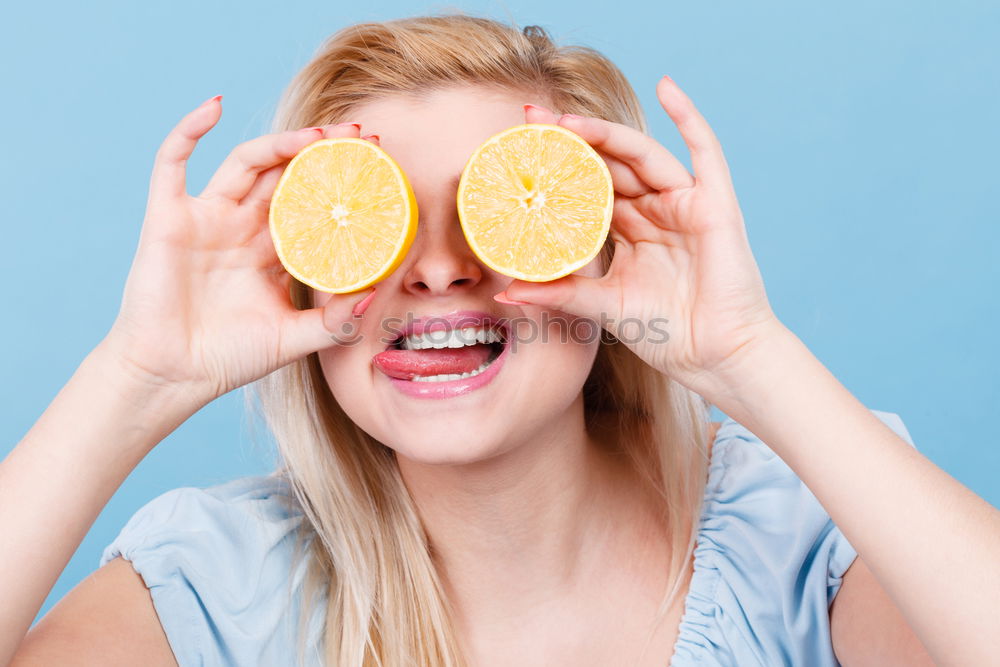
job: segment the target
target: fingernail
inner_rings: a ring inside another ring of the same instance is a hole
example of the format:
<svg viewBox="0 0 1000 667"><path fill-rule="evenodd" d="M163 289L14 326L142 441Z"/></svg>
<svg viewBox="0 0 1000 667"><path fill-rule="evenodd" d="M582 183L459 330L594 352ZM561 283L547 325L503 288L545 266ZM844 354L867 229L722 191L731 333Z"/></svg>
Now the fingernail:
<svg viewBox="0 0 1000 667"><path fill-rule="evenodd" d="M530 302L516 300L508 298L505 291L503 291L493 296L494 300L500 303L511 305L528 305Z"/></svg>
<svg viewBox="0 0 1000 667"><path fill-rule="evenodd" d="M199 108L208 106L213 103L221 100L223 95L217 95L202 103Z"/></svg>
<svg viewBox="0 0 1000 667"><path fill-rule="evenodd" d="M361 139L367 140L376 143L380 143L380 139L379 135L375 134L371 134L371 135L362 136Z"/></svg>
<svg viewBox="0 0 1000 667"><path fill-rule="evenodd" d="M538 106L531 104L524 104L523 107L524 111L527 112L532 110L536 110L546 112L550 111L543 107Z"/></svg>
<svg viewBox="0 0 1000 667"><path fill-rule="evenodd" d="M669 76L665 74L664 74L662 78L673 83L674 83L674 80Z"/></svg>
<svg viewBox="0 0 1000 667"><path fill-rule="evenodd" d="M323 131L323 127L311 127L307 128L303 128L299 130L300 132Z"/></svg>
<svg viewBox="0 0 1000 667"><path fill-rule="evenodd" d="M352 315L356 318L361 317L370 304L375 295L375 288L372 288L372 290L369 294L356 304L352 310Z"/></svg>
<svg viewBox="0 0 1000 667"><path fill-rule="evenodd" d="M334 126L337 127L341 127L352 126L356 127L356 129L360 131L361 126L360 123L352 122L342 122L344 123L339 123Z"/></svg>

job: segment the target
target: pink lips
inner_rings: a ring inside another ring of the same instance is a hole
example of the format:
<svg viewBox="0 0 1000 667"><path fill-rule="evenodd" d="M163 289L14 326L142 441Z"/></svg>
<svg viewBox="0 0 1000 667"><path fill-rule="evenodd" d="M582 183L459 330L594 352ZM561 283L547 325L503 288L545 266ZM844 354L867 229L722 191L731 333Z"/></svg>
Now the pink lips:
<svg viewBox="0 0 1000 667"><path fill-rule="evenodd" d="M392 385L405 394L421 398L449 398L469 393L486 385L496 377L506 359L508 352L506 345L501 353L484 371L471 377L448 381L424 382L411 380L416 375L459 374L476 369L489 357L490 349L485 344L461 348L448 348L424 350L398 350L390 348L374 356L373 363L377 369L387 376ZM485 312L471 311L459 311L443 315L423 318L410 323L399 332L404 335L423 334L441 330L460 329L466 327L486 327L500 323L499 319Z"/></svg>
<svg viewBox="0 0 1000 667"><path fill-rule="evenodd" d="M466 327L486 327L499 323L502 319L485 312L464 310L452 312L442 315L429 316L412 321L399 332L403 335L417 335L442 330L460 329Z"/></svg>

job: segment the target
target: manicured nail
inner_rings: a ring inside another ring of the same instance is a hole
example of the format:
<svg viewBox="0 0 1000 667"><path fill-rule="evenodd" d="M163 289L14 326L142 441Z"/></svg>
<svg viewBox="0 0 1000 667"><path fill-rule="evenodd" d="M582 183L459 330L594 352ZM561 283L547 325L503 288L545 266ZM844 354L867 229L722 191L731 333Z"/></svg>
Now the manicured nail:
<svg viewBox="0 0 1000 667"><path fill-rule="evenodd" d="M665 74L664 74L662 78L672 83L675 83L673 79L669 76Z"/></svg>
<svg viewBox="0 0 1000 667"><path fill-rule="evenodd" d="M339 127L354 126L359 132L361 127L360 123L352 122L342 122L344 123L339 123L335 125L335 127Z"/></svg>
<svg viewBox="0 0 1000 667"><path fill-rule="evenodd" d="M356 318L360 318L368 307L375 295L375 288L372 288L372 290L369 294L356 304L352 310L352 315Z"/></svg>
<svg viewBox="0 0 1000 667"><path fill-rule="evenodd" d="M213 103L221 100L223 95L217 95L202 103L199 108L208 106Z"/></svg>
<svg viewBox="0 0 1000 667"><path fill-rule="evenodd" d="M493 296L494 300L500 303L511 305L528 305L530 302L516 300L508 298L505 291L504 291Z"/></svg>
<svg viewBox="0 0 1000 667"><path fill-rule="evenodd" d="M323 127L311 127L307 128L303 128L298 131L302 132L323 131Z"/></svg>
<svg viewBox="0 0 1000 667"><path fill-rule="evenodd" d="M380 143L380 139L379 135L375 134L371 134L371 135L362 136L361 139L371 141L374 143Z"/></svg>
<svg viewBox="0 0 1000 667"><path fill-rule="evenodd" d="M526 104L522 106L525 112L533 110L552 113L548 109L538 106L531 104Z"/></svg>

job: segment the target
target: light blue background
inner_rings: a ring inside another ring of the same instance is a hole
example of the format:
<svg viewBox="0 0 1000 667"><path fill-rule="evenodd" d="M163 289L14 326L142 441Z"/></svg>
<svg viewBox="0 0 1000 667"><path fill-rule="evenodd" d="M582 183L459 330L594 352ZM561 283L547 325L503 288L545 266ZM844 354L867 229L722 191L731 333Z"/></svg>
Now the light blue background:
<svg viewBox="0 0 1000 667"><path fill-rule="evenodd" d="M1000 5L984 2L614 2L511 2L455 4L467 11L547 26L559 40L596 46L619 64L640 93L656 136L687 161L679 136L656 102L653 86L663 72L673 76L704 113L723 142L770 299L779 316L866 406L900 414L921 451L993 505L1000 505L998 341L1000 211L996 154L1000 151ZM1 456L23 436L113 320L139 233L152 158L162 138L184 113L212 95L224 94L224 118L199 147L190 164L190 191L196 193L235 144L265 132L280 91L327 35L345 24L449 9L445 5L382 1L376 10L332 2L175 2L16 3L5 11L9 27L0 45L4 258L2 283L6 314L3 330ZM97 565L100 552L141 504L171 487L209 484L269 469L270 453L249 438L239 391L220 399L192 418L141 463L100 516L48 599L43 612Z"/></svg>

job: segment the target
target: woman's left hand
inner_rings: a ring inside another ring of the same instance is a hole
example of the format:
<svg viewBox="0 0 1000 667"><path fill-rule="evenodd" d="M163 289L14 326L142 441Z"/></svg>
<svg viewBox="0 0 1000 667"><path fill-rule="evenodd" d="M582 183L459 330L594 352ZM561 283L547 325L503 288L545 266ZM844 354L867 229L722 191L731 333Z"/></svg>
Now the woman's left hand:
<svg viewBox="0 0 1000 667"><path fill-rule="evenodd" d="M709 399L717 376L734 368L757 345L783 328L770 307L759 271L751 252L742 216L722 149L713 131L683 91L667 76L657 86L657 98L680 132L691 154L694 175L659 142L635 129L601 119L555 114L539 107L526 106L526 122L559 124L583 137L603 156L612 174L616 195L611 231L616 253L609 269L603 277L586 277L580 272L545 284L514 280L500 297L555 309L599 321L647 363Z"/></svg>

